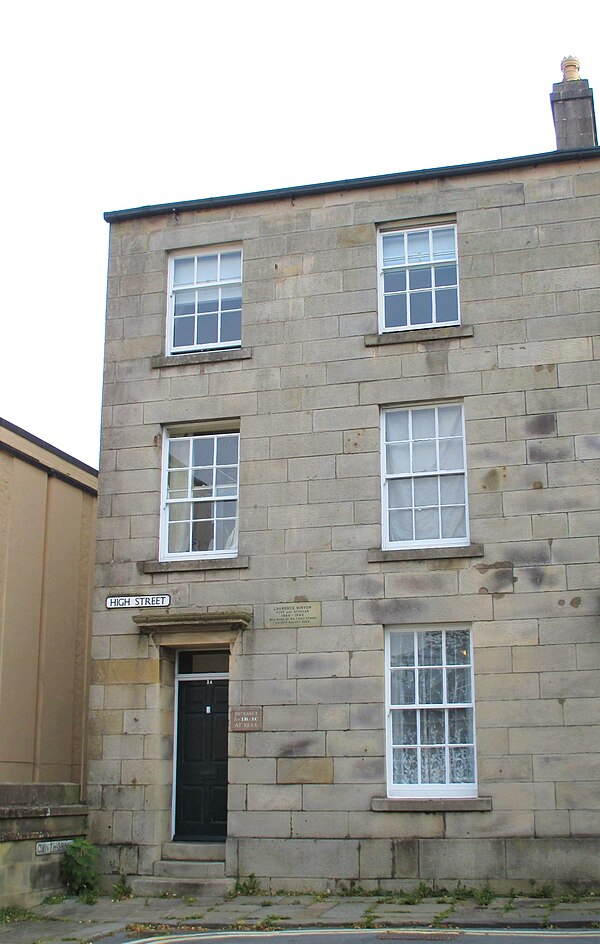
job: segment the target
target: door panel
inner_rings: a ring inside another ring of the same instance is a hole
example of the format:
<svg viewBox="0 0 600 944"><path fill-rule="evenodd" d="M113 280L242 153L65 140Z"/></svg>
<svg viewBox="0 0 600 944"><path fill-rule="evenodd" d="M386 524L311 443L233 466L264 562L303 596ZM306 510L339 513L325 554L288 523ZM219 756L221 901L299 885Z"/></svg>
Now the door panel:
<svg viewBox="0 0 600 944"><path fill-rule="evenodd" d="M175 840L220 839L226 837L227 819L227 785L228 679L179 681L177 753L175 804Z"/></svg>

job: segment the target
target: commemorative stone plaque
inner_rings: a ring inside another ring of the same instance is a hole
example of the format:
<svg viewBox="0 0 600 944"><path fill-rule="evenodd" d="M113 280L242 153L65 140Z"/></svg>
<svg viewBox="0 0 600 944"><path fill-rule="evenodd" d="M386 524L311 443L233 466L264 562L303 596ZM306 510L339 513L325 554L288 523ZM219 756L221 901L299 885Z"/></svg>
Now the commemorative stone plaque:
<svg viewBox="0 0 600 944"><path fill-rule="evenodd" d="M230 730L239 732L248 731L258 731L262 730L262 708L259 707L255 708L230 708Z"/></svg>
<svg viewBox="0 0 600 944"><path fill-rule="evenodd" d="M288 603L266 604L265 609L265 628L292 627L300 627L321 626L321 602L292 602Z"/></svg>

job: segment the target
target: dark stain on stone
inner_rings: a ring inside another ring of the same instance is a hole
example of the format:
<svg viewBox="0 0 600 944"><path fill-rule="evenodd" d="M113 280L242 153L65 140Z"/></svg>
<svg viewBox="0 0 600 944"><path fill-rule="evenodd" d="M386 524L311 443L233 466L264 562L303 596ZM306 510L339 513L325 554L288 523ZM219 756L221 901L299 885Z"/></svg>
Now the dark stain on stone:
<svg viewBox="0 0 600 944"><path fill-rule="evenodd" d="M485 475L482 482L482 489L485 490L495 491L500 489L502 481L506 479L506 467L502 467L501 469L495 468L489 469Z"/></svg>
<svg viewBox="0 0 600 944"><path fill-rule="evenodd" d="M532 483L532 488L537 490L545 488L542 482L538 480L537 480Z"/></svg>
<svg viewBox="0 0 600 944"><path fill-rule="evenodd" d="M561 598L561 599L558 600L558 605L560 606L564 606L566 602L565 600Z"/></svg>
<svg viewBox="0 0 600 944"><path fill-rule="evenodd" d="M534 372L541 372L545 371L549 373L554 372L556 364L547 364L543 365L534 365Z"/></svg>
<svg viewBox="0 0 600 944"><path fill-rule="evenodd" d="M306 751L313 743L310 738L303 738L285 744L277 754L280 757L296 757L307 756Z"/></svg>
<svg viewBox="0 0 600 944"><path fill-rule="evenodd" d="M570 606L574 608L578 608L581 604L581 597L573 597L570 602Z"/></svg>
<svg viewBox="0 0 600 944"><path fill-rule="evenodd" d="M505 569L510 568L512 569L512 563L509 561L501 561L488 564L483 563L476 565L476 570L481 573L486 573L491 570Z"/></svg>
<svg viewBox="0 0 600 944"><path fill-rule="evenodd" d="M556 432L556 413L545 413L529 417L526 422L527 435L536 436L550 435Z"/></svg>

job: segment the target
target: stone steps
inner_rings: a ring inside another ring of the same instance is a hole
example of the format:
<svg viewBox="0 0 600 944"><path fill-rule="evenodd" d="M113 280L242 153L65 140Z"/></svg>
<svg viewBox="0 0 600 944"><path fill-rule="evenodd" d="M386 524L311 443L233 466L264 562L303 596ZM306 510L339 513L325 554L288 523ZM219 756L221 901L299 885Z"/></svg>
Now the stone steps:
<svg viewBox="0 0 600 944"><path fill-rule="evenodd" d="M213 861L225 862L225 842L170 842L163 844L161 850L162 860L185 861L200 861L202 862Z"/></svg>
<svg viewBox="0 0 600 944"><path fill-rule="evenodd" d="M216 879L225 877L225 865L223 861L190 861L162 860L154 863L154 875L162 877L177 878L202 879Z"/></svg>

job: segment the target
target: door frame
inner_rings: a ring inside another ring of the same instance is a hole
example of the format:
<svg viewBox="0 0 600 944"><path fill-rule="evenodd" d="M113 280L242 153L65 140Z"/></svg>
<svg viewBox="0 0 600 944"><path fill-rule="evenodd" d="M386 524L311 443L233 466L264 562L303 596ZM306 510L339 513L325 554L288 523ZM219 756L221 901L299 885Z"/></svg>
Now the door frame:
<svg viewBox="0 0 600 944"><path fill-rule="evenodd" d="M184 649L177 649L175 653L174 706L174 729L172 767L171 825L170 829L171 841L173 841L175 834L176 812L177 766L178 744L179 694L179 682L187 681L229 680L230 672L179 673L179 654L190 650ZM221 649L225 652L230 657L230 649ZM197 651L202 651L201 647L197 647ZM209 651L216 651L214 648Z"/></svg>

